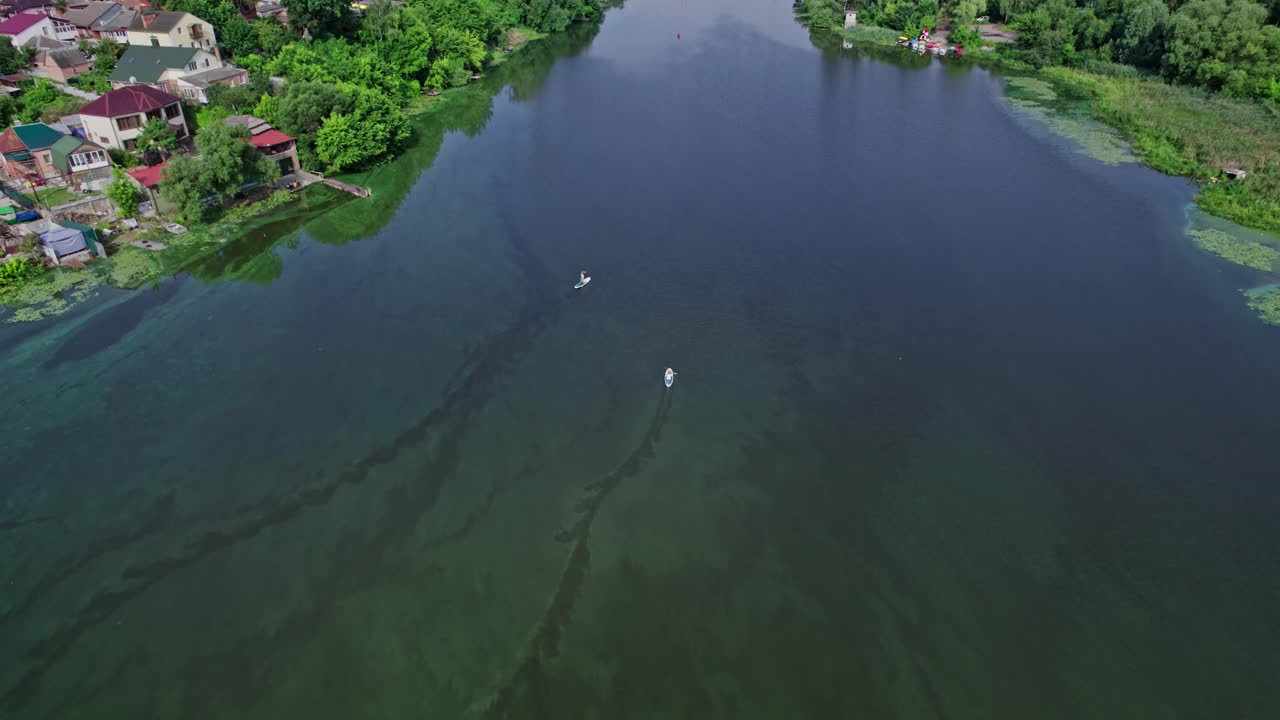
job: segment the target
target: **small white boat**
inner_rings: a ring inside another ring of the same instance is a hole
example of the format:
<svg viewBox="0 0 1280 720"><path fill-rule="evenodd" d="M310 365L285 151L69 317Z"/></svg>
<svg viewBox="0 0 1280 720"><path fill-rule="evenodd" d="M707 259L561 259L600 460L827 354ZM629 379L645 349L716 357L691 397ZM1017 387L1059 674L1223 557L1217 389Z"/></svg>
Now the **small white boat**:
<svg viewBox="0 0 1280 720"><path fill-rule="evenodd" d="M590 282L592 278L589 276L582 278L579 282L574 285L574 289L579 289L583 287Z"/></svg>
<svg viewBox="0 0 1280 720"><path fill-rule="evenodd" d="M187 228L179 223L168 222L163 225L165 230L172 234L179 235L187 232Z"/></svg>
<svg viewBox="0 0 1280 720"><path fill-rule="evenodd" d="M668 388L672 387L674 381L675 371L671 368L667 368L664 374L664 385Z"/></svg>

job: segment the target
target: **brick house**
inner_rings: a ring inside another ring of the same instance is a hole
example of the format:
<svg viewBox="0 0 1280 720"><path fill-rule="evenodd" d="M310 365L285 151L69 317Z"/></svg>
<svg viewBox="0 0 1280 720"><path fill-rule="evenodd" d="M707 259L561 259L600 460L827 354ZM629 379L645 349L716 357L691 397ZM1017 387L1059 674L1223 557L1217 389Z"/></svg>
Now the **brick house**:
<svg viewBox="0 0 1280 720"><path fill-rule="evenodd" d="M53 183L77 190L100 190L112 181L111 162L108 154L102 146L59 131L43 123L13 126L0 133L0 167L6 177L21 184L27 182L37 186Z"/></svg>
<svg viewBox="0 0 1280 720"><path fill-rule="evenodd" d="M90 59L76 47L65 47L40 50L34 58L34 64L45 71L49 78L58 82L66 83L68 79L90 71L92 68Z"/></svg>

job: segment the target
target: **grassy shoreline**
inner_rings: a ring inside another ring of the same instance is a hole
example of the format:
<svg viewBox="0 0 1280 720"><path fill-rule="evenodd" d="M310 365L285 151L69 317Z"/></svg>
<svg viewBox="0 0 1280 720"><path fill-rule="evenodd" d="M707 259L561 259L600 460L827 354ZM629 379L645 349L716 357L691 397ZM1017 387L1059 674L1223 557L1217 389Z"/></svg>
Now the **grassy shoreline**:
<svg viewBox="0 0 1280 720"><path fill-rule="evenodd" d="M1093 118L1124 133L1140 161L1164 174L1187 177L1200 182L1201 190L1195 201L1206 212L1245 226L1280 235L1280 109L1251 101L1235 100L1192 87L1171 85L1157 78L1143 76L1123 66L1115 66L1112 74L1068 67L1035 68L990 52L976 51L955 62L970 62L998 69L1032 73L1059 88L1089 96ZM895 45L897 32L863 25L836 31L841 38L851 43L887 47ZM1242 180L1224 180L1221 170L1226 167L1242 168L1248 175Z"/></svg>
<svg viewBox="0 0 1280 720"><path fill-rule="evenodd" d="M341 192L317 184L300 193L276 191L248 205L228 209L217 219L207 223L189 224L188 233L176 236L157 230L130 239L153 239L168 246L165 250L153 251L130 245L116 246L106 259L91 263L85 269L49 268L19 285L0 288L0 311L13 310L8 315L0 315L0 322L31 322L65 313L103 286L132 291L185 271L204 281L234 279L251 282L270 282L281 270L279 261L269 249L314 219L347 202L378 202L380 197L359 201ZM438 95L419 95L403 110L415 123L448 109L457 98L476 91L475 82L441 91ZM513 52L497 54L486 70L486 74L506 64L524 48L552 35L527 28L513 28L507 32ZM337 176L358 181L413 150L413 141L406 148L371 167Z"/></svg>
<svg viewBox="0 0 1280 720"><path fill-rule="evenodd" d="M1260 233L1247 237L1220 230L1188 227L1187 234L1197 247L1222 259L1280 279L1280 107L1255 101L1235 100L1194 87L1173 85L1121 65L1088 69L1057 67L1038 69L992 52L978 51L948 62L968 62L1010 74L1011 83L1021 76L1023 86L1041 86L1046 95L1083 97L1090 118L1121 133L1137 161L1165 174L1190 178L1199 184L1195 204L1207 214ZM1084 147L1085 152L1106 163L1120 160L1112 143L1102 142L1100 147L1089 147L1088 132L1072 132L1081 123L1035 99L1019 98L1011 94L1009 99ZM1249 307L1266 323L1280 327L1280 284L1268 283L1244 292ZM897 32L880 28L858 26L833 31L845 43L883 49L896 46ZM1243 179L1227 179L1223 168L1239 168L1247 173ZM1033 91L1034 87L1009 88Z"/></svg>

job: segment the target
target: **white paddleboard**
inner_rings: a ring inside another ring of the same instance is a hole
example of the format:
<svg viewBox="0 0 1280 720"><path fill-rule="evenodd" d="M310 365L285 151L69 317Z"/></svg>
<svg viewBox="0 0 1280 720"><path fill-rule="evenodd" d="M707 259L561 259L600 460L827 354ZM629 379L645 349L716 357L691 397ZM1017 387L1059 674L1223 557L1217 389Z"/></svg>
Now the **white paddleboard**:
<svg viewBox="0 0 1280 720"><path fill-rule="evenodd" d="M589 276L575 284L574 289L579 289L583 287L591 281L591 277Z"/></svg>
<svg viewBox="0 0 1280 720"><path fill-rule="evenodd" d="M673 385L675 372L669 368L664 372L664 382L665 386L669 388Z"/></svg>

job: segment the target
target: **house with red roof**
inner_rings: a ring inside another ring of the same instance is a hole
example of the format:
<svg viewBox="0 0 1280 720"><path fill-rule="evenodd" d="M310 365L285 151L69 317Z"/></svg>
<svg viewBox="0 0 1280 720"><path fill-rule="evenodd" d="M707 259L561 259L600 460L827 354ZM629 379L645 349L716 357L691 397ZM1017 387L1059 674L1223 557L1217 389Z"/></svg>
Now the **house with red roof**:
<svg viewBox="0 0 1280 720"><path fill-rule="evenodd" d="M153 210L160 213L167 212L176 207L159 193L159 185L163 178L164 172L168 165L166 161L153 166L136 168L125 171L135 185L152 205Z"/></svg>
<svg viewBox="0 0 1280 720"><path fill-rule="evenodd" d="M263 156L277 163L282 175L299 172L300 166L297 155L295 138L275 129L263 120L254 116L246 115L235 115L227 118L226 123L231 126L242 127L249 131L251 144L261 152Z"/></svg>
<svg viewBox="0 0 1280 720"><path fill-rule="evenodd" d="M136 149L136 141L147 121L159 118L169 123L179 138L184 137L189 133L179 97L145 85L134 85L112 90L78 110L87 138L108 147L113 147L132 152Z"/></svg>
<svg viewBox="0 0 1280 720"><path fill-rule="evenodd" d="M9 37L14 47L20 48L40 38L63 40L75 40L78 34L74 26L58 18L54 18L43 12L26 12L17 14L0 23L0 36Z"/></svg>

